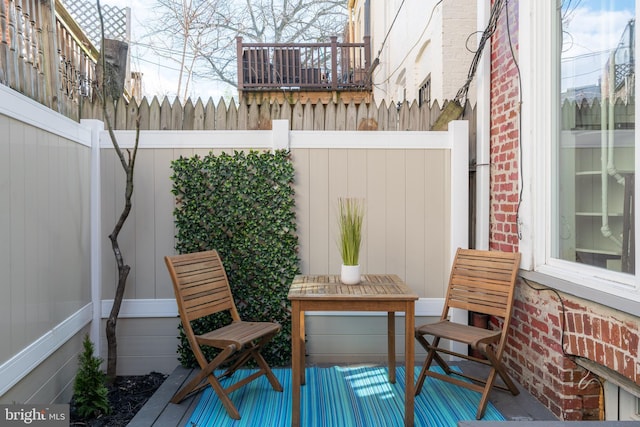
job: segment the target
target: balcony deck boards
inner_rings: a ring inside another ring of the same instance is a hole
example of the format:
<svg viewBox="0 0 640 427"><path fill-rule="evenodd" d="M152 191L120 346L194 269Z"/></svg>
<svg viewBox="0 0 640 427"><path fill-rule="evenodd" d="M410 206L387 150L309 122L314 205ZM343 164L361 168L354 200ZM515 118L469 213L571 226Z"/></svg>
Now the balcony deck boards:
<svg viewBox="0 0 640 427"><path fill-rule="evenodd" d="M296 93L304 92L308 98L312 99L309 94L315 92L326 92L330 94L325 103L338 93L361 92L371 93L372 86L371 77L371 67L370 38L365 36L363 43L338 43L337 37L332 37L330 43L244 43L240 36L237 40L237 62L238 90L241 96L250 93L267 93L271 96L278 92Z"/></svg>

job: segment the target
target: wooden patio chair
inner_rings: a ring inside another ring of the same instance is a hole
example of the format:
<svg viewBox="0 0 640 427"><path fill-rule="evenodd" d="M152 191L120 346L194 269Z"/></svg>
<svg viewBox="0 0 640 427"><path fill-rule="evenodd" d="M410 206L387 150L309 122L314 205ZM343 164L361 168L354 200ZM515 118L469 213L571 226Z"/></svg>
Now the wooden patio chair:
<svg viewBox="0 0 640 427"><path fill-rule="evenodd" d="M494 387L509 391L515 396L520 392L508 375L502 363L502 357L511 317L515 285L520 262L520 254L464 249L459 248L454 259L442 316L438 322L415 327L415 336L418 341L427 351L427 357L418 378L415 390L416 395L420 394L426 375L480 392L482 396L476 414L476 419L481 419L484 415L490 391ZM496 331L449 321L451 308L456 308L503 318L502 327ZM487 378L479 378L452 370L440 353L444 353L490 366ZM441 339L449 340L466 344L476 351L476 356L459 353L439 346ZM428 370L434 359L444 371L445 375ZM504 384L495 381L498 374ZM431 343L426 339L427 335L432 337Z"/></svg>
<svg viewBox="0 0 640 427"><path fill-rule="evenodd" d="M172 397L171 402L179 403L186 397L210 384L220 399L230 417L240 420L240 414L228 396L231 392L260 377L266 375L273 389L279 391L284 390L260 353L261 349L281 330L280 324L269 322L246 322L241 320L232 295L225 270L216 250L201 252L165 257L165 262L172 280L179 312L187 339L201 369L199 373ZM206 316L225 311L230 312L232 323L217 329L198 335L194 333L191 322ZM219 380L232 375L238 369L254 358L260 369L251 375L223 389ZM219 349L220 353L210 361L205 357L200 346L210 346ZM224 366L224 372L216 376L215 370Z"/></svg>

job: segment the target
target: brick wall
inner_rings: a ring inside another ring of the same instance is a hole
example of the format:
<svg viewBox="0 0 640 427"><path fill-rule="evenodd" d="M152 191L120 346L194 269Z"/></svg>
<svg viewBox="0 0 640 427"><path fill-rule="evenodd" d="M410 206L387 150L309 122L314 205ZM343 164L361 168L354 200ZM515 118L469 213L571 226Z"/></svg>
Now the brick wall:
<svg viewBox="0 0 640 427"><path fill-rule="evenodd" d="M547 289L535 283L528 284L521 280L518 285L512 323L506 350L506 359L514 377L555 414L563 420L588 420L599 419L600 401L600 386L595 376L576 364L573 359L580 358L587 359L621 374L640 386L640 366L639 349L640 319L598 304Z"/></svg>
<svg viewBox="0 0 640 427"><path fill-rule="evenodd" d="M576 337L570 331L570 324L566 321L564 353L562 346L562 305L557 294L548 290L536 291L520 280L518 285L512 323L505 354L506 359L514 378L524 386L533 395L552 411L558 418L566 420L588 420L599 419L599 400L600 386L589 373L577 365L567 354L579 354L567 344L569 337ZM566 307L577 304L565 300L567 295L560 296ZM584 336L593 343L597 338ZM587 314L574 311L571 315ZM531 284L536 288L544 288L540 285Z"/></svg>
<svg viewBox="0 0 640 427"><path fill-rule="evenodd" d="M513 377L562 420L591 420L600 418L601 388L597 378L574 362L576 357L583 357L622 374L640 386L639 330L640 318L623 313L595 303L547 289L540 285L519 280L517 289L513 320L505 353L506 360ZM518 199L519 97L518 75L509 45L509 35L506 30L506 16L503 10L497 29L492 39L491 64L491 163L490 249L506 251L518 251L517 218ZM516 56L518 53L518 0L509 0L508 5L510 34Z"/></svg>
<svg viewBox="0 0 640 427"><path fill-rule="evenodd" d="M506 30L506 14L502 11L497 30L492 37L491 66L491 127L490 131L491 145L491 179L490 222L490 249L511 252L518 249L517 220L518 192L518 148L519 126L519 91L516 68L509 45L509 35L514 46L514 51L517 52L517 1L508 1L509 13L510 35Z"/></svg>

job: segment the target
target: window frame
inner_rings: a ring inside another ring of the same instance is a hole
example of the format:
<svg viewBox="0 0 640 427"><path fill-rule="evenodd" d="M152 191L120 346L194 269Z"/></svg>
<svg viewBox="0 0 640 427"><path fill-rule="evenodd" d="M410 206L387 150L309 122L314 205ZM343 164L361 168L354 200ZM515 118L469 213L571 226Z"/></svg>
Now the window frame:
<svg viewBox="0 0 640 427"><path fill-rule="evenodd" d="M522 84L522 126L520 136L520 147L522 151L521 180L522 195L519 226L523 236L519 246L523 256L523 276L579 297L589 299L632 314L640 313L640 276L620 273L552 257L552 241L558 234L552 230L555 205L551 204L556 182L552 173L556 159L554 151L559 125L559 78L559 62L556 42L561 30L556 14L561 1L545 2L534 0L519 0L519 52L528 52L530 55L518 55ZM635 149L635 169L639 170L640 150ZM634 200L635 219L638 224L638 202ZM639 147L639 132L635 132L635 146ZM635 237L637 243L640 232L636 226ZM640 253L636 252L636 266L640 257ZM639 91L636 84L636 100ZM549 141L542 144L535 141ZM636 47L638 38L636 31Z"/></svg>
<svg viewBox="0 0 640 427"><path fill-rule="evenodd" d="M426 105L431 107L431 73L428 73L427 77L423 80L418 89L418 106Z"/></svg>

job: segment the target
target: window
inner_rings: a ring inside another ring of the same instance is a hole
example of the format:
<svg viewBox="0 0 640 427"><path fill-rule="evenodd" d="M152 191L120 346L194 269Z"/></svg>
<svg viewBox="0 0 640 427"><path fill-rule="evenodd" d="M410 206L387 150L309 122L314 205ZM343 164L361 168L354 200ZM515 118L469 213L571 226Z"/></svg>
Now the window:
<svg viewBox="0 0 640 427"><path fill-rule="evenodd" d="M635 107L634 99L635 87L635 6L633 1L604 2L591 0L579 2L563 1L560 13L561 36L559 74L559 134L555 148L557 185L556 190L557 215L552 229L557 230L557 240L552 250L552 257L630 274L635 274L633 199L634 195Z"/></svg>
<svg viewBox="0 0 640 427"><path fill-rule="evenodd" d="M418 105L421 106L423 105L430 106L431 102L431 75L429 74L420 87L418 91Z"/></svg>
<svg viewBox="0 0 640 427"><path fill-rule="evenodd" d="M605 381L604 386L604 396L606 420L621 421L636 421L640 420L640 399L623 388L610 381Z"/></svg>
<svg viewBox="0 0 640 427"><path fill-rule="evenodd" d="M518 57L522 79L521 175L522 195L519 220L524 275L560 290L605 304L629 313L637 313L640 308L640 274L636 275L635 239L637 218L634 196L635 170L640 163L635 146L640 138L635 131L635 61L636 53L635 42L636 0L604 1L595 0L542 2L530 0L520 0Z"/></svg>

